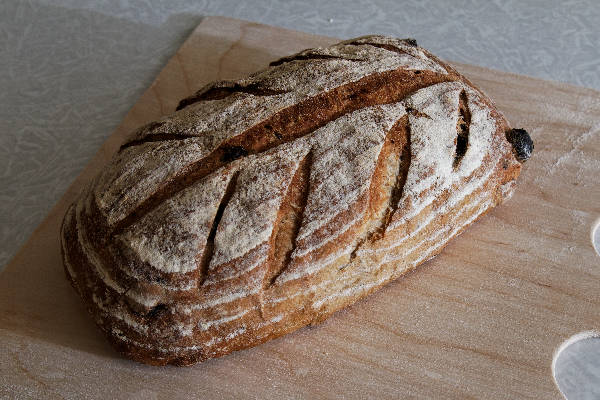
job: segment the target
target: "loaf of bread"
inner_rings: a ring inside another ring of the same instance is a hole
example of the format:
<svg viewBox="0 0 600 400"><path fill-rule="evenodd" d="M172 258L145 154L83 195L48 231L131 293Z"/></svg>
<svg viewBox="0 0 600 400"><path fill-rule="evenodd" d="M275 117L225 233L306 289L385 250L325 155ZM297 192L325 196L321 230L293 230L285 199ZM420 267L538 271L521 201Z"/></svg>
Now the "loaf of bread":
<svg viewBox="0 0 600 400"><path fill-rule="evenodd" d="M370 36L345 41L327 48L310 49L272 62L269 67L243 80L214 82L181 102L176 113L138 129L68 209L61 229L63 261L67 277L110 342L127 357L149 364L188 365L256 345L314 323L319 322L438 254L449 240L511 194L523 161L528 158L534 145L525 131L511 128L489 99L456 71L416 45L415 40Z"/></svg>

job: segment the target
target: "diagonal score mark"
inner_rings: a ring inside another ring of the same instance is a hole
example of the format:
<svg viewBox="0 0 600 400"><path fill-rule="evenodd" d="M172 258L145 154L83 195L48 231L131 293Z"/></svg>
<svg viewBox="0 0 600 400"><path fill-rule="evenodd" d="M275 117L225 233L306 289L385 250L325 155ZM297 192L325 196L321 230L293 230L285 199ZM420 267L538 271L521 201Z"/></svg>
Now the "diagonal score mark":
<svg viewBox="0 0 600 400"><path fill-rule="evenodd" d="M408 55L414 57L413 55L393 45L389 44L385 44L370 42L363 42L356 41L352 42L346 43L347 45L356 46L360 46L362 45L375 47L384 49L395 53Z"/></svg>
<svg viewBox="0 0 600 400"><path fill-rule="evenodd" d="M367 243L373 243L382 238L401 199L412 157L411 150L411 133L408 115L405 115L396 122L388 132L383 146L377 161L377 165L371 183L368 209L372 214L370 219L374 221L358 241L350 255L350 261L339 269L342 270L355 259L360 248ZM386 176L387 166L392 166L396 173ZM391 187L388 193L382 188Z"/></svg>
<svg viewBox="0 0 600 400"><path fill-rule="evenodd" d="M181 100L176 108L176 111L181 110L190 105L198 102L212 100L218 100L226 98L235 93L244 93L256 96L273 96L287 93L289 91L283 90L276 90L261 86L259 83L253 83L246 85L240 85L239 83L223 81L209 87L205 87L193 95L182 100Z"/></svg>
<svg viewBox="0 0 600 400"><path fill-rule="evenodd" d="M193 135L180 134L166 133L154 133L156 134L151 134L142 139L137 140L133 140L124 144L120 147L119 152L120 152L127 148L140 145L147 143L168 141L189 139L198 138L197 136Z"/></svg>
<svg viewBox="0 0 600 400"><path fill-rule="evenodd" d="M305 157L301 160L291 181L286 194L282 201L278 214L271 238L269 253L266 264L268 269L265 275L263 286L265 288L270 287L281 273L286 270L290 263L292 254L297 244L297 237L301 227L308 198L310 183L310 174L312 167L312 150L310 150Z"/></svg>
<svg viewBox="0 0 600 400"><path fill-rule="evenodd" d="M317 129L342 116L362 108L383 104L396 103L420 89L439 83L460 80L459 76L455 74L444 75L429 71L423 71L417 76L410 71L398 69L369 75L357 81L349 83L307 99L278 112L269 118L241 133L224 141L209 155L189 165L172 178L164 183L157 191L143 202L126 217L114 226L112 234L117 234L165 200L196 181L240 157L263 152L311 133Z"/></svg>
<svg viewBox="0 0 600 400"><path fill-rule="evenodd" d="M455 155L453 163L453 168L456 170L465 155L469 145L469 137L471 121L471 112L468 105L468 99L465 90L462 90L459 95L459 116L457 122L457 136L455 140Z"/></svg>
<svg viewBox="0 0 600 400"><path fill-rule="evenodd" d="M201 287L207 277L211 259L212 259L214 251L214 241L216 236L217 230L225 210L234 193L237 186L238 177L240 172L236 170L228 183L212 223L211 229L207 238L204 251L200 259L199 264L198 287Z"/></svg>
<svg viewBox="0 0 600 400"><path fill-rule="evenodd" d="M311 53L300 53L295 55L284 57L270 63L269 65L270 67L282 65L282 64L294 61L317 60L321 59L324 60L330 60L335 59L356 62L367 61L364 59L355 59L342 56L329 54Z"/></svg>

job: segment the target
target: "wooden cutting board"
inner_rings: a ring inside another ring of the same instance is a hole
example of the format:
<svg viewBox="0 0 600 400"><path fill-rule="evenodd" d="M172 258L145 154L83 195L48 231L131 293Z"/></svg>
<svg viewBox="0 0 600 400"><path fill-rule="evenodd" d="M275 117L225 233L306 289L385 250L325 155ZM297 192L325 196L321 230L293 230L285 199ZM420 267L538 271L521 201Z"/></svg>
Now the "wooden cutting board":
<svg viewBox="0 0 600 400"><path fill-rule="evenodd" d="M319 326L307 328L261 346L188 368L144 366L119 357L102 337L64 277L60 256L58 230L65 210L83 184L101 168L132 129L173 111L178 101L211 80L241 77L266 66L270 60L308 47L331 44L337 40L237 20L206 17L167 65L13 260L0 277L0 397L67 398L93 397L150 399L179 397L234 398L409 398L560 399L550 373L553 351L569 336L580 331L600 328L600 260L591 246L590 229L600 214L600 92L456 63L455 67L492 97L514 126L527 128L535 141L535 153L524 169L514 197L477 222L453 242L438 257L357 304L338 313Z"/></svg>

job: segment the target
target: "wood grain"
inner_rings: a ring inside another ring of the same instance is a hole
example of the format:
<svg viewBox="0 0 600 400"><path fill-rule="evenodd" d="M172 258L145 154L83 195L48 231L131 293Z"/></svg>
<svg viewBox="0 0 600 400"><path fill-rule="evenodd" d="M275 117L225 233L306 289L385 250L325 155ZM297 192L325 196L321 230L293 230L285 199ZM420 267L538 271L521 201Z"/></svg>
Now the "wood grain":
<svg viewBox="0 0 600 400"><path fill-rule="evenodd" d="M535 153L524 169L514 197L468 229L432 261L316 327L310 327L255 348L188 368L143 366L117 356L97 330L63 275L57 232L67 205L73 200L83 183L97 172L134 128L173 111L178 101L209 81L240 77L266 66L270 60L308 47L331 44L337 40L232 19L206 17L168 64L0 276L0 396L43 398L79 397L138 398L188 397L233 398L414 398L557 399L561 397L553 382L550 369L553 352L568 336L583 330L600 329L600 260L593 250L589 232L600 212L600 92L461 64L455 66L495 101L515 127L527 127L536 143Z"/></svg>

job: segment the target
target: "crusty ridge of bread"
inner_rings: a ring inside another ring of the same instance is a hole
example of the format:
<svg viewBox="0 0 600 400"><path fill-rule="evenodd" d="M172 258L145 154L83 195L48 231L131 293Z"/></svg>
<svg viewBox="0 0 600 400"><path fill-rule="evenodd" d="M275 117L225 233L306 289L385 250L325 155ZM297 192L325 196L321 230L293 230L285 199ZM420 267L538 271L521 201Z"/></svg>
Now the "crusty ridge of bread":
<svg viewBox="0 0 600 400"><path fill-rule="evenodd" d="M312 49L272 62L270 67L237 82L214 82L180 103L178 112L139 129L68 210L61 231L65 272L99 326L118 350L132 359L151 364L186 365L250 347L324 319L439 253L446 243L484 213L510 195L521 167L506 136L511 127L485 96L458 73L410 41L370 35L325 48Z"/></svg>

